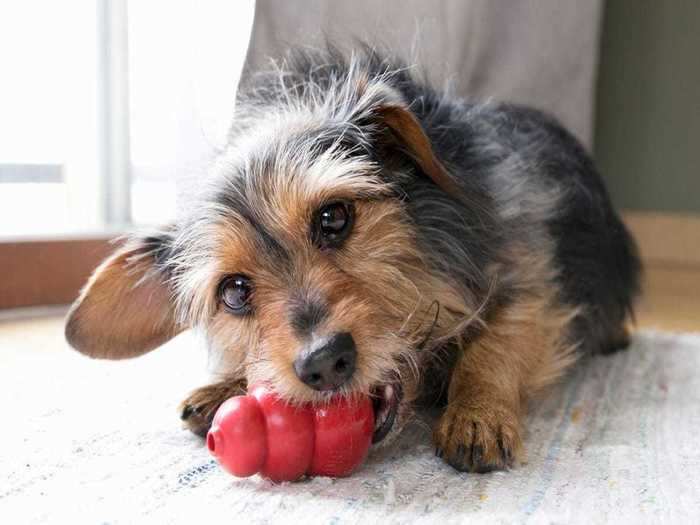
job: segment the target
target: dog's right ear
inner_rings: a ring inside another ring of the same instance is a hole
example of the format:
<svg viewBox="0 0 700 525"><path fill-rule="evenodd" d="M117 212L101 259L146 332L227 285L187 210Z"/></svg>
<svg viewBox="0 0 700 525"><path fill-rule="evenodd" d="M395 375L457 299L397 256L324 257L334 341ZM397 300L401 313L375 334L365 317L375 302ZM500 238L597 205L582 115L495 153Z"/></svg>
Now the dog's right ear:
<svg viewBox="0 0 700 525"><path fill-rule="evenodd" d="M375 110L379 122L387 128L397 144L414 160L424 174L446 193L458 198L462 192L455 180L450 175L445 167L437 157L429 139L415 115L404 105L396 103L379 105Z"/></svg>
<svg viewBox="0 0 700 525"><path fill-rule="evenodd" d="M156 235L139 237L128 241L96 269L69 312L65 329L66 340L77 350L91 357L111 359L120 359L134 357L150 351L168 340L182 330L175 320L171 291L168 282L167 260L171 238L169 232Z"/></svg>

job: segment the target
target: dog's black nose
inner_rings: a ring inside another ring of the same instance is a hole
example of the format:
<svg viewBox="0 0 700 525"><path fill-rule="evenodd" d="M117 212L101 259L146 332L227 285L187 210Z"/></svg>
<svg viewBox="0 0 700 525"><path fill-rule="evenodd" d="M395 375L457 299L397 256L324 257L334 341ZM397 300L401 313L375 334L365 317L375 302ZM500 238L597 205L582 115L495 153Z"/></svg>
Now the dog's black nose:
<svg viewBox="0 0 700 525"><path fill-rule="evenodd" d="M336 334L322 344L304 353L294 361L294 369L300 380L315 390L324 391L337 389L349 380L355 372L357 355L355 343L350 333L345 332Z"/></svg>

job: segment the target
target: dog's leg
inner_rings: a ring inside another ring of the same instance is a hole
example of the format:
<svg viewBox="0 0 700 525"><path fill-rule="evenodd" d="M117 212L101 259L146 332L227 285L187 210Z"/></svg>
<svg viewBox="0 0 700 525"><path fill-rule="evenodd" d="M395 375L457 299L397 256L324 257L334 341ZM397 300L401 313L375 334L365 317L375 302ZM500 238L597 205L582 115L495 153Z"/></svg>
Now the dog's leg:
<svg viewBox="0 0 700 525"><path fill-rule="evenodd" d="M507 307L492 319L478 339L463 349L453 370L448 393L448 404L434 431L436 453L459 471L482 472L511 467L522 455L523 417L527 400L536 390L552 382L574 361L573 349L562 342L567 324L572 317L547 307L543 300L520 301Z"/></svg>
<svg viewBox="0 0 700 525"><path fill-rule="evenodd" d="M222 403L232 396L245 394L246 390L246 381L242 379L233 379L219 382L196 389L180 404L181 418L188 429L194 433L202 437L206 436L216 411Z"/></svg>

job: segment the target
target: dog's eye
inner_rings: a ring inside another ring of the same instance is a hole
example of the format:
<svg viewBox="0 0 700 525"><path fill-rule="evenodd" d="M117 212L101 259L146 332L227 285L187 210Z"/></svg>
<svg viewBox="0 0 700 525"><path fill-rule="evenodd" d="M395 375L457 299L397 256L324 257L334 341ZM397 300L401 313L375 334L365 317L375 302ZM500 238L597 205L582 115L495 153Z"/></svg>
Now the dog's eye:
<svg viewBox="0 0 700 525"><path fill-rule="evenodd" d="M219 286L219 295L220 299L228 310L234 314L241 315L248 313L251 309L250 300L252 292L252 284L249 278L243 275L237 274L225 278Z"/></svg>
<svg viewBox="0 0 700 525"><path fill-rule="evenodd" d="M320 248L336 248L345 240L351 231L354 219L354 207L349 204L341 202L337 202L326 205L319 210L314 221L313 228L313 235L314 241Z"/></svg>

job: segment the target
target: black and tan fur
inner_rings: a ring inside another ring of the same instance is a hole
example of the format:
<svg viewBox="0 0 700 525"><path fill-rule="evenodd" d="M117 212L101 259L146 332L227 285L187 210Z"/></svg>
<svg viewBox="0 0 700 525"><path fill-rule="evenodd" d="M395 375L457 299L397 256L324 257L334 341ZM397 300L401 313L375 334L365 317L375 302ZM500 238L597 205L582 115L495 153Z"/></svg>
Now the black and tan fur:
<svg viewBox="0 0 700 525"><path fill-rule="evenodd" d="M266 381L291 402L319 402L329 395L309 388L296 377L292 363L312 339L343 331L352 334L357 350L356 372L337 392L373 394L379 385L395 384L402 393L396 430L408 418L415 399L446 394L446 407L433 432L438 454L459 470L482 471L512 466L522 456L525 409L535 394L557 379L584 352L609 352L627 344L625 325L638 287L639 265L634 244L613 209L600 177L581 145L551 118L535 110L506 104L480 103L448 97L416 79L412 72L367 49L346 57L336 51L295 53L271 72L254 75L242 87L230 140L186 215L160 232L132 238L96 271L69 316L66 333L73 347L93 357L128 358L149 351L187 327L203 330L217 368L216 382L193 393L183 405L183 418L194 432L205 433L215 409L228 397L244 390L247 381ZM319 209L329 202L350 203L356 211L352 231L341 247L320 250L312 232ZM248 315L234 316L221 304L220 282L233 273L247 275L254 286Z"/></svg>

